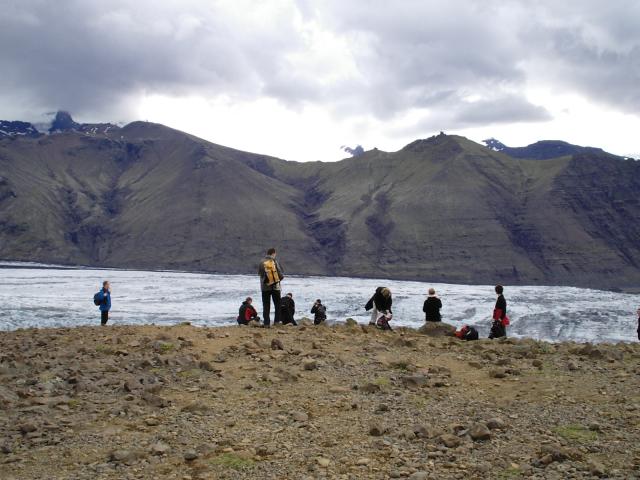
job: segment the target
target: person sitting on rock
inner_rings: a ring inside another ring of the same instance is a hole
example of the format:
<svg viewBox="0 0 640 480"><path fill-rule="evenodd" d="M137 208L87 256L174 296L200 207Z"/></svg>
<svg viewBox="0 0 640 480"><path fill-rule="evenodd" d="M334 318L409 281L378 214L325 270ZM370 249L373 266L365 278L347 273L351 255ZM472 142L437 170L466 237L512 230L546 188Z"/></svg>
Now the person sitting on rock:
<svg viewBox="0 0 640 480"><path fill-rule="evenodd" d="M493 313L493 323L490 332L489 339L504 337L506 337L506 326L510 324L507 314L507 304L503 292L503 286L498 284L495 288L495 292L497 295L497 299Z"/></svg>
<svg viewBox="0 0 640 480"><path fill-rule="evenodd" d="M442 302L436 295L435 288L430 288L428 292L428 297L425 301L423 307L423 311L425 314L425 321L430 322L441 322L441 317L440 310L442 307Z"/></svg>
<svg viewBox="0 0 640 480"><path fill-rule="evenodd" d="M315 315L314 320L314 325L318 325L326 321L327 318L326 313L326 307L322 304L320 299L317 299L312 308L311 313Z"/></svg>
<svg viewBox="0 0 640 480"><path fill-rule="evenodd" d="M281 299L280 306L281 311L280 314L280 319L283 325L291 324L297 327L297 324L294 319L295 309L295 303L293 299L292 293L288 293Z"/></svg>
<svg viewBox="0 0 640 480"><path fill-rule="evenodd" d="M393 314L391 310L392 304L392 298L391 291L385 287L378 287L374 294L364 307L366 311L372 310L371 320L369 322L370 325L376 325L376 324L381 312L387 311L389 314Z"/></svg>
<svg viewBox="0 0 640 480"><path fill-rule="evenodd" d="M255 309L252 305L252 298L248 296L239 309L239 314L237 318L238 325L248 325L252 321L259 321L260 319Z"/></svg>

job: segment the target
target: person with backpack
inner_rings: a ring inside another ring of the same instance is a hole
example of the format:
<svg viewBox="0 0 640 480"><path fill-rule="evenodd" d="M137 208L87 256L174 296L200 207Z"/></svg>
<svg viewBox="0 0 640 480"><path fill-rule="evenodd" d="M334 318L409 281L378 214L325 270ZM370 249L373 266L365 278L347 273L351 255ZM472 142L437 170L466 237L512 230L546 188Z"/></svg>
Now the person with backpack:
<svg viewBox="0 0 640 480"><path fill-rule="evenodd" d="M295 303L293 299L292 293L286 293L288 294L281 299L280 308L280 318L283 325L291 324L294 326L298 326L294 319L295 311Z"/></svg>
<svg viewBox="0 0 640 480"><path fill-rule="evenodd" d="M497 295L497 299L493 313L493 323L490 332L489 339L504 337L506 337L506 328L510 322L507 313L507 303L503 294L503 285L495 285L495 292Z"/></svg>
<svg viewBox="0 0 640 480"><path fill-rule="evenodd" d="M252 298L248 296L239 309L239 314L237 318L238 325L248 325L252 321L259 321L260 319L255 309L252 305Z"/></svg>
<svg viewBox="0 0 640 480"><path fill-rule="evenodd" d="M441 322L441 317L440 310L442 307L442 302L436 295L435 289L430 288L428 292L428 297L425 301L423 307L423 311L425 314L425 322Z"/></svg>
<svg viewBox="0 0 640 480"><path fill-rule="evenodd" d="M318 325L326 321L327 318L326 313L326 307L322 304L320 299L317 299L312 308L311 313L315 315L314 318L314 325Z"/></svg>
<svg viewBox="0 0 640 480"><path fill-rule="evenodd" d="M111 308L111 290L109 281L104 280L102 288L94 295L94 304L99 307L101 314L101 326L105 326L108 322L109 312Z"/></svg>
<svg viewBox="0 0 640 480"><path fill-rule="evenodd" d="M264 327L269 329L270 325L270 318L271 300L273 300L274 306L274 323L280 323L280 312L281 290L280 282L284 277L282 269L276 259L277 252L275 248L270 248L267 252L266 256L261 262L258 269L258 273L260 278L262 296Z"/></svg>
<svg viewBox="0 0 640 480"><path fill-rule="evenodd" d="M370 300L366 303L365 308L366 311L372 310L372 314L369 323L371 325L376 325L378 319L384 312L388 312L388 314L392 314L391 310L392 304L392 298L391 291L385 287L378 287Z"/></svg>
<svg viewBox="0 0 640 480"><path fill-rule="evenodd" d="M477 329L471 326L464 325L461 329L455 332L456 337L462 340L468 341L479 340L479 335Z"/></svg>

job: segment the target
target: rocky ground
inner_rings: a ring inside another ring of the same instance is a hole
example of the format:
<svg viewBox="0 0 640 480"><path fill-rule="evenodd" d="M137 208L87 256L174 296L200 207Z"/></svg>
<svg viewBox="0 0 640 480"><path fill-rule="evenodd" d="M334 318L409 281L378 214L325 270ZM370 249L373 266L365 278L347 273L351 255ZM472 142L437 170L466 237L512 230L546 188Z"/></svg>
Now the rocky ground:
<svg viewBox="0 0 640 480"><path fill-rule="evenodd" d="M200 328L184 325L172 327L127 326L0 332L0 479L244 479L391 478L428 479L488 478L493 479L640 478L640 344L603 345L551 344L529 340L463 342L451 337L431 337L409 329L386 332L360 326L253 328Z"/></svg>

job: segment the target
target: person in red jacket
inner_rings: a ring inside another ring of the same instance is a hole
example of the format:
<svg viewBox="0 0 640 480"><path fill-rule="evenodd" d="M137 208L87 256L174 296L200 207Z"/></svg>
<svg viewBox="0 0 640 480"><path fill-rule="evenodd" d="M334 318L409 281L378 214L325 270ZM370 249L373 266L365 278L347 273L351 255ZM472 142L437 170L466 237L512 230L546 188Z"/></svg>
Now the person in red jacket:
<svg viewBox="0 0 640 480"><path fill-rule="evenodd" d="M252 305L252 298L248 296L239 309L239 314L237 318L238 325L248 325L252 321L259 321L260 319L255 309Z"/></svg>
<svg viewBox="0 0 640 480"><path fill-rule="evenodd" d="M489 337L491 339L503 337L506 337L506 326L509 325L509 320L507 316L507 304L503 292L503 286L498 284L495 288L495 293L498 295L493 314L493 321Z"/></svg>

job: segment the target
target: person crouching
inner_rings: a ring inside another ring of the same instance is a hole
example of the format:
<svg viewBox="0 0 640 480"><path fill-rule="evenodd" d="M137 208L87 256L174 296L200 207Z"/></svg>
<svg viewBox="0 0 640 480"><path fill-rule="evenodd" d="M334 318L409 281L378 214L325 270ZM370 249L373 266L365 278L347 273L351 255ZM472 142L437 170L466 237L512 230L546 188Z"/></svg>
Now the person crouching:
<svg viewBox="0 0 640 480"><path fill-rule="evenodd" d="M239 314L237 318L238 325L248 325L252 321L259 321L260 319L255 309L252 305L252 298L248 296L239 309Z"/></svg>

